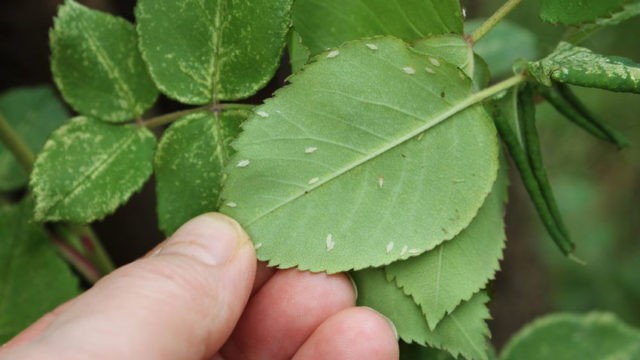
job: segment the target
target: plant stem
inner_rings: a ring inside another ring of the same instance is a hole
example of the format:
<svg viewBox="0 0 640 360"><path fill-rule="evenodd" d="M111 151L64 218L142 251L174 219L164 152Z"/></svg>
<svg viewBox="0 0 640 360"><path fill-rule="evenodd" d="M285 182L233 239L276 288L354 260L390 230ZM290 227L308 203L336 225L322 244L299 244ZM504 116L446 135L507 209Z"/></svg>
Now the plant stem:
<svg viewBox="0 0 640 360"><path fill-rule="evenodd" d="M4 117L0 113L0 140L13 154L29 174L33 166L35 160L35 156L29 147L24 142L21 137L17 134Z"/></svg>
<svg viewBox="0 0 640 360"><path fill-rule="evenodd" d="M470 104L466 106L468 106L485 100L501 92L517 85L525 81L527 77L523 74L517 74L500 82L495 84L476 93L472 95L464 101L464 104Z"/></svg>
<svg viewBox="0 0 640 360"><path fill-rule="evenodd" d="M81 242L86 253L87 258L94 264L101 276L102 275L106 275L115 269L115 265L108 255L99 239L90 226L86 225L83 225L76 228L77 233L81 234Z"/></svg>
<svg viewBox="0 0 640 360"><path fill-rule="evenodd" d="M88 260L72 246L65 242L54 238L53 242L61 256L75 268L89 283L93 284L98 281L101 276L92 263Z"/></svg>
<svg viewBox="0 0 640 360"><path fill-rule="evenodd" d="M196 108L178 111L151 118L140 122L140 125L149 128L154 128L168 124L175 121L184 116L201 111L207 110L213 112L218 112L223 110L238 109L251 109L256 105L250 104L228 103L221 103L217 104L209 105Z"/></svg>
<svg viewBox="0 0 640 360"><path fill-rule="evenodd" d="M472 33L469 39L471 44L475 43L485 35L493 28L507 15L520 4L523 0L509 0L504 4L488 19L479 27Z"/></svg>

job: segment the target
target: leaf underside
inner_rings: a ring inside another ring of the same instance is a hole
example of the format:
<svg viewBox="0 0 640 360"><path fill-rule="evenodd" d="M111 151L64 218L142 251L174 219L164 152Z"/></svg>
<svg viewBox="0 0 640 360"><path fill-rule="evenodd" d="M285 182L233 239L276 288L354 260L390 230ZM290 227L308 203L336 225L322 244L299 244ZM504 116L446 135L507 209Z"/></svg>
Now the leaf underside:
<svg viewBox="0 0 640 360"><path fill-rule="evenodd" d="M0 94L0 113L23 140L33 153L37 153L42 147L50 133L68 119L68 112L56 97L52 89L47 86L40 86L29 88L18 88ZM28 176L25 170L15 159L12 153L7 150L4 145L0 144L0 191L6 191L15 190L27 184Z"/></svg>
<svg viewBox="0 0 640 360"><path fill-rule="evenodd" d="M395 324L399 337L404 341L410 343L414 342L425 346L429 346L445 350L456 357L460 354L467 359L487 359L487 338L489 334L489 330L485 322L490 316L486 304L488 297L484 292L477 293L469 300L459 305L452 313L447 315L434 330L430 330L428 325L419 307L414 301L392 282L387 281L383 269L367 269L350 273L358 288L357 305L371 307L388 318Z"/></svg>
<svg viewBox="0 0 640 360"><path fill-rule="evenodd" d="M470 223L490 190L497 174L498 150L495 129L481 106L470 107L465 103L472 91L472 83L459 69L443 61L417 54L397 38L380 38L353 42L325 55L325 59L311 64L290 79L292 84L280 90L245 123L243 132L234 145L239 150L227 169L228 176L222 195L225 203L233 202L236 207L222 206L221 210L238 220L247 230L258 247L258 257L282 268L296 266L308 270L335 272L381 265L422 253L453 237Z"/></svg>
<svg viewBox="0 0 640 360"><path fill-rule="evenodd" d="M625 92L640 93L640 64L625 58L605 56L597 54L586 48L575 46L566 42L560 42L556 49L548 56L540 61L528 63L529 73L539 82L547 86L551 86L552 82L558 82L619 92Z"/></svg>
<svg viewBox="0 0 640 360"><path fill-rule="evenodd" d="M158 87L168 96L187 104L204 104L216 101L240 99L252 95L269 81L280 63L280 56L285 44L290 24L292 0L184 0L180 1L166 0L139 0L136 10L137 27L143 56Z"/></svg>
<svg viewBox="0 0 640 360"><path fill-rule="evenodd" d="M568 360L579 359L588 360L611 359L640 359L640 331L625 324L612 314L606 313L593 312L585 315L565 314L554 314L538 319L526 326L512 337L501 353L500 359L507 360L530 360L551 358L559 360Z"/></svg>
<svg viewBox="0 0 640 360"><path fill-rule="evenodd" d="M241 109L221 112L204 112L188 115L179 120L166 130L158 146L155 157L155 170L158 216L160 229L168 236L186 221L200 214L217 209L223 169L232 153L230 142L235 139L240 131L240 124L250 113Z"/></svg>
<svg viewBox="0 0 640 360"><path fill-rule="evenodd" d="M50 38L52 52L51 65L54 79L64 98L73 108L82 114L111 122L121 122L141 116L156 100L158 92L150 77L138 50L136 34L133 25L123 19L89 9L71 0L66 0L65 4L60 7Z"/></svg>
<svg viewBox="0 0 640 360"><path fill-rule="evenodd" d="M132 125L122 126L111 125L85 117L79 117L54 132L36 160L31 178L31 185L36 198L35 216L37 220L66 220L79 223L87 223L111 213L135 192L140 189L152 172L152 160L156 141L154 136L149 130Z"/></svg>
<svg viewBox="0 0 640 360"><path fill-rule="evenodd" d="M463 23L459 0L413 0L397 1L375 0L350 1L334 0L296 0L293 9L293 27L300 34L303 44L308 47L312 55L319 54L327 49L338 46L347 41L380 35L394 36L409 42L441 34L463 34Z"/></svg>
<svg viewBox="0 0 640 360"><path fill-rule="evenodd" d="M388 278L393 281L421 307L431 330L433 330L441 319L456 308L463 301L468 300L477 292L485 286L499 268L499 261L502 257L505 238L503 217L506 198L507 177L504 169L499 175L492 192L487 199L470 225L454 238L417 257L393 263L384 268Z"/></svg>
<svg viewBox="0 0 640 360"><path fill-rule="evenodd" d="M593 22L600 18L605 18L620 10L622 6L627 0L598 0L594 1L574 0L541 0L540 17L545 21L553 23L561 23L567 25L576 25L588 22Z"/></svg>
<svg viewBox="0 0 640 360"><path fill-rule="evenodd" d="M26 200L15 206L0 209L0 343L6 342L47 312L79 293L78 279L72 273L64 261L59 257L42 227L31 221L33 210L33 201Z"/></svg>

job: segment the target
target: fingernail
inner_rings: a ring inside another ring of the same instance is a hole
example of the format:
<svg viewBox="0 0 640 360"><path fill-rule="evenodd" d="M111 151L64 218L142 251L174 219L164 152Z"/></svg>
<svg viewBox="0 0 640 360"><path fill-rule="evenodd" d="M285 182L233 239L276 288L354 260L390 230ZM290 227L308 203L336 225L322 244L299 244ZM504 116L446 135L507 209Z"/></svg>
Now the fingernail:
<svg viewBox="0 0 640 360"><path fill-rule="evenodd" d="M356 283L354 279L348 274L347 275L347 276L349 279L354 290L355 299L357 300L358 296L358 288Z"/></svg>
<svg viewBox="0 0 640 360"><path fill-rule="evenodd" d="M228 262L233 256L239 248L248 243L248 236L240 226L233 220L221 214L215 213L208 213L199 216L186 223L181 227L162 245L158 251L150 256L158 256L170 254L184 255L193 258L209 265L221 265Z"/></svg>

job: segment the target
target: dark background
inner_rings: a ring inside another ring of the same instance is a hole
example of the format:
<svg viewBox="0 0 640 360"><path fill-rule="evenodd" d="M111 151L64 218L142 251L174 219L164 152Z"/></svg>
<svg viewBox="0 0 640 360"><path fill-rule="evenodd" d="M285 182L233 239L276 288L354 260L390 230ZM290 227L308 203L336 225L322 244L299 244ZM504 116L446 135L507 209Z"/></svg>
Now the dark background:
<svg viewBox="0 0 640 360"><path fill-rule="evenodd" d="M538 119L546 165L562 212L578 248L578 256L587 261L588 266L580 266L562 257L542 228L516 174L512 172L512 181L507 217L508 242L501 271L490 287L493 341L499 348L513 332L535 317L554 311L582 312L594 309L612 311L630 324L640 326L640 153L640 97L627 94L616 94L587 89L576 89L594 112L604 117L631 140L632 146L621 152L591 137L558 116L545 103L538 107ZM0 4L0 92L16 87L50 83L48 34L59 0L2 0ZM156 230L154 182L150 182L124 206L113 215L94 225L109 252L118 264L124 264L142 255L164 237ZM640 19L634 19L614 28L602 31L588 40L585 45L600 53L625 56L640 62ZM537 1L526 1L509 18L538 34L541 40L539 45L542 55L551 50L565 31L565 27L543 24L537 19ZM83 4L133 20L133 0L84 0ZM469 18L488 16L503 2L494 0L469 0L465 4ZM258 103L283 83L288 71L286 64L266 89L247 101ZM152 112L165 113L178 109L179 105L162 98Z"/></svg>

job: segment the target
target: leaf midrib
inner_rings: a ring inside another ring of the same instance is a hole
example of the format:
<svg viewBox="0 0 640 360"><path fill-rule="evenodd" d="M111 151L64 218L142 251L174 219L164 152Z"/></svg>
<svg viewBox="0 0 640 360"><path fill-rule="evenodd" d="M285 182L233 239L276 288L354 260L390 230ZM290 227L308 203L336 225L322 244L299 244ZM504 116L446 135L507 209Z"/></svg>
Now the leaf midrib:
<svg viewBox="0 0 640 360"><path fill-rule="evenodd" d="M432 121L427 122L395 140L393 140L367 155L340 168L332 174L325 178L286 199L279 204L275 205L261 214L246 222L244 226L249 226L264 217L276 211L282 207L313 191L318 188L373 159L408 141L426 131L436 126L451 117L459 113L478 102L480 100L470 94L465 99L434 117ZM418 120L425 121L423 119Z"/></svg>

